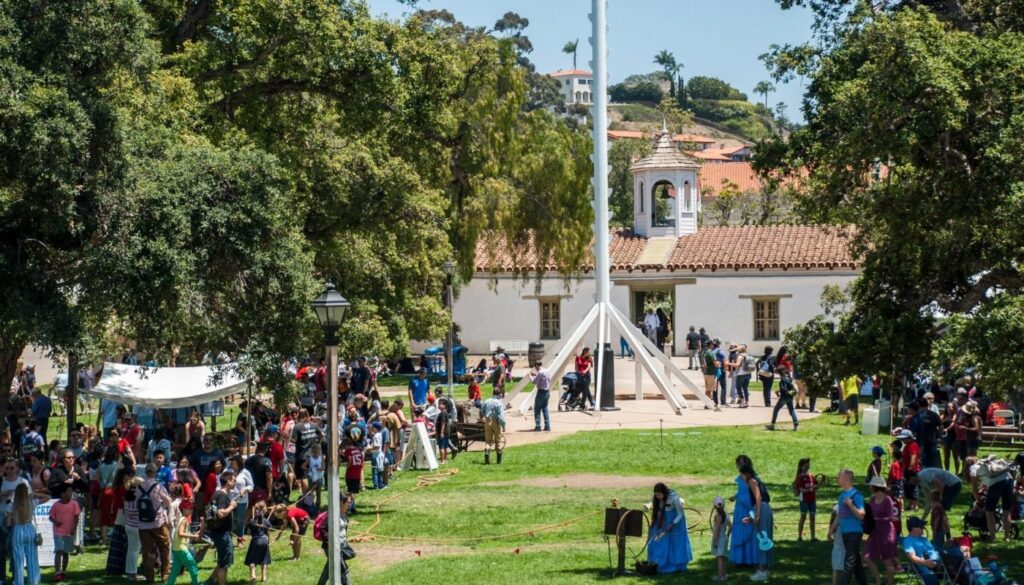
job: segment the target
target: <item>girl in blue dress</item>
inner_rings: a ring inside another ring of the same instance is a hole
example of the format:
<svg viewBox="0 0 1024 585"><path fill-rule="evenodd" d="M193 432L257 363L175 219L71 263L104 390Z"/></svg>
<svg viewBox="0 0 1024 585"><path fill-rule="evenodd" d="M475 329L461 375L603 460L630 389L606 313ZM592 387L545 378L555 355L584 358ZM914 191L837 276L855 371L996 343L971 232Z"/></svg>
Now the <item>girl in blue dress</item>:
<svg viewBox="0 0 1024 585"><path fill-rule="evenodd" d="M658 564L658 573L667 573L685 571L689 563L693 559L682 500L674 490L669 490L664 483L658 483L654 488L652 503L652 515L647 546L648 562Z"/></svg>

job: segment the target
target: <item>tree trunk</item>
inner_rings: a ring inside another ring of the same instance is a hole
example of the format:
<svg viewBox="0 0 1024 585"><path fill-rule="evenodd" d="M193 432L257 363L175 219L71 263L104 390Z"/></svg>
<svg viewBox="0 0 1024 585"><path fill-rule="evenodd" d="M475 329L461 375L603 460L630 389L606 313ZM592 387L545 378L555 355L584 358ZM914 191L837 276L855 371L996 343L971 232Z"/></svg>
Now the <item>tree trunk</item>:
<svg viewBox="0 0 1024 585"><path fill-rule="evenodd" d="M6 346L0 346L0 440L4 436L7 426L7 422L10 405L10 387L16 373L17 363L24 349L24 344L14 344Z"/></svg>
<svg viewBox="0 0 1024 585"><path fill-rule="evenodd" d="M77 419L78 389L78 366L77 355L73 352L69 352L68 357L68 379L65 391L65 405L67 420L67 440L70 445L71 435L74 430Z"/></svg>

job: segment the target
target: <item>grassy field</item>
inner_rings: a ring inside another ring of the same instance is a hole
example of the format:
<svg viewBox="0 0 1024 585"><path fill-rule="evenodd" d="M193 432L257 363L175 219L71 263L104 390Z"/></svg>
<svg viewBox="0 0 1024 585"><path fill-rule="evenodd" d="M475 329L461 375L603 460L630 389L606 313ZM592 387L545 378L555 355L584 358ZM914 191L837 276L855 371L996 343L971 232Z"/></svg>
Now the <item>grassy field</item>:
<svg viewBox="0 0 1024 585"><path fill-rule="evenodd" d="M707 519L710 503L716 495L729 496L735 492L733 459L741 452L751 456L770 489L776 514L777 563L772 582L815 585L829 582L829 543L796 542L797 503L789 489L797 458L812 457L813 471L830 477L819 497L827 511L836 495L834 475L842 467L852 467L861 479L870 457L867 450L883 438L861 436L853 429L841 426L837 417L825 416L802 425L800 433L766 431L756 427L702 428L664 433L631 430L580 433L549 442L507 449L503 465L483 466L481 453L464 453L441 471L458 472L444 477L408 472L401 474L386 491L359 494L359 513L351 518L350 537L366 539L354 545L360 556L351 564L354 581L387 584L485 583L525 585L594 583L608 579L609 547L601 534L603 508L615 497L626 507L638 508L648 501L655 481L665 481L685 498L695 560L686 576L658 577L654 582L709 582L714 573ZM286 538L273 545L275 561L270 570L271 582L289 585L309 584L318 576L325 560L315 541L307 539L301 561L288 561ZM72 558L72 580L90 585L103 584L103 550L90 546L84 555ZM1019 542L1008 545L978 545L976 553L997 555L1001 562L1020 567L1024 554ZM229 575L231 582L247 582L248 570L236 563ZM951 516L957 528L965 507L961 501ZM819 538L824 538L828 514L818 520ZM214 563L212 554L202 564L204 578ZM628 548L638 552L643 542L631 538ZM641 578L628 577L616 582L641 583ZM735 571L744 582L750 571ZM371 512L380 504L379 517Z"/></svg>

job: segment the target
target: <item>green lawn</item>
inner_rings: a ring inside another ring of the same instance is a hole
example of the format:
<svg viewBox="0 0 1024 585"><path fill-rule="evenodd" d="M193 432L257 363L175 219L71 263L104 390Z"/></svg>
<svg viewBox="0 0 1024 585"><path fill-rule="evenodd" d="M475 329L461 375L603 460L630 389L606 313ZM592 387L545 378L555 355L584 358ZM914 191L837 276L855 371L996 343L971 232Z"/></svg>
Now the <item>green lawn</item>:
<svg viewBox="0 0 1024 585"><path fill-rule="evenodd" d="M832 478L840 468L850 466L861 478L870 458L868 448L882 442L883 437L862 437L853 429L839 425L837 417L825 416L801 425L801 432L769 432L757 427L700 428L664 433L632 430L580 433L551 442L507 449L503 465L483 466L481 453L465 453L449 465L460 472L425 488L414 489L417 473L403 473L387 491L362 493L358 498L360 513L353 517L350 537L365 532L373 522L373 504L385 499L373 542L354 544L360 555L351 565L355 582L417 584L457 583L560 584L590 583L605 580L609 561L608 545L601 535L602 510L614 496L626 507L641 507L650 497L650 487L656 480L688 477L687 485L674 485L686 501L695 560L687 577L659 577L655 582L709 582L715 571L707 522L710 503L715 495L729 496L735 492L733 459L741 452L751 456L770 489L776 514L777 564L772 582L816 585L829 582L829 543L795 542L798 505L788 488L798 458L812 457L814 471L830 478L819 497L826 511L837 494ZM324 559L312 538L308 540L301 561L287 561L285 539L274 545L275 563L270 569L273 583L308 584L319 575ZM103 584L101 549L94 547L72 560L73 581L91 585ZM614 476L601 486L547 487L517 483L530 478L552 477L570 473L588 473ZM1012 567L1024 560L1019 541L1011 545L978 545L977 554L994 554ZM644 476L650 480L630 487L614 487L624 476ZM248 570L237 564L230 571L231 582L246 582ZM951 516L957 530L965 507L961 502ZM818 519L819 536L824 538L826 515ZM212 555L202 563L204 577L210 571ZM643 543L632 538L629 547L637 551ZM750 571L737 571L738 580L745 581ZM642 580L630 577L617 582L638 584Z"/></svg>

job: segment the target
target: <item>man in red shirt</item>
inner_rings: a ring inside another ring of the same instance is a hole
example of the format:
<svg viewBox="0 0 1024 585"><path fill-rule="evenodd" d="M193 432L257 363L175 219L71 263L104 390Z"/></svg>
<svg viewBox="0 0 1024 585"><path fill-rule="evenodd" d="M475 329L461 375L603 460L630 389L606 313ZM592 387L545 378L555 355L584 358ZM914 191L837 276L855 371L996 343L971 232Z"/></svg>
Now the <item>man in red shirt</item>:
<svg viewBox="0 0 1024 585"><path fill-rule="evenodd" d="M349 430L351 439L346 441L346 445L342 453L346 461L346 467L345 478L347 490L351 496L351 502L349 510L350 515L355 513L355 494L359 493L363 476L364 453L358 442L361 438L361 429L355 425Z"/></svg>
<svg viewBox="0 0 1024 585"><path fill-rule="evenodd" d="M274 480L279 477L281 470L281 463L285 458L285 453L284 448L278 439L279 435L279 429L277 425L271 424L266 429L263 439L269 445L268 454L272 467L272 473Z"/></svg>
<svg viewBox="0 0 1024 585"><path fill-rule="evenodd" d="M142 428L135 422L132 414L126 412L122 417L121 434L124 445L119 445L119 450L123 453L125 448L131 448L136 460L141 461L145 460L140 456L145 452L142 448Z"/></svg>
<svg viewBox="0 0 1024 585"><path fill-rule="evenodd" d="M912 510L918 508L917 499L917 486L914 480L921 469L920 447L916 441L914 435L910 430L903 429L897 437L903 444L902 459L901 464L904 476L905 494L908 504L907 509Z"/></svg>

